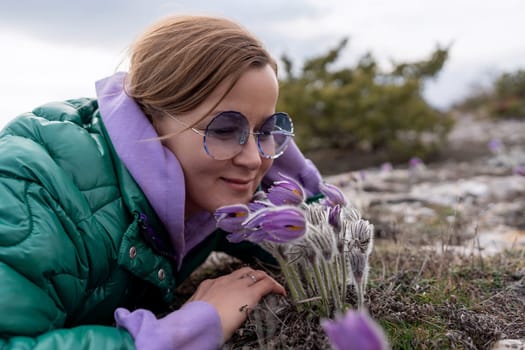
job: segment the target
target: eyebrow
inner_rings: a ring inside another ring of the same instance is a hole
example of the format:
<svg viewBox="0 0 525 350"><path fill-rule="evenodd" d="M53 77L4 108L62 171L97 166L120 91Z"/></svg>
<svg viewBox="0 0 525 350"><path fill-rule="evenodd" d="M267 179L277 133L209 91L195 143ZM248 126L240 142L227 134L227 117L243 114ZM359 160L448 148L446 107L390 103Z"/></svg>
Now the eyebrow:
<svg viewBox="0 0 525 350"><path fill-rule="evenodd" d="M237 113L241 115L249 122L250 122L249 118L243 113L239 111L231 109L226 109L222 110L214 110L210 113L197 124L193 127L200 130L205 130L211 121L220 114L222 113L229 112L233 112ZM259 123L255 125L253 131L258 131L266 121L276 113L275 111L269 115L265 116ZM200 127L201 123L204 123L203 127Z"/></svg>

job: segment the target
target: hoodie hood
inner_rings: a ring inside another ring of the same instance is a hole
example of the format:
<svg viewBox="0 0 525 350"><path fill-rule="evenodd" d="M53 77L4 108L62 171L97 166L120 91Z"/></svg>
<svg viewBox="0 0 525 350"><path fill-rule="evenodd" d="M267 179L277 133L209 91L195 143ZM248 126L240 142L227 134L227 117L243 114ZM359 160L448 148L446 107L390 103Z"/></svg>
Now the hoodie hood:
<svg viewBox="0 0 525 350"><path fill-rule="evenodd" d="M126 73L118 72L112 76L96 82L96 91L101 115L116 152L142 190L169 234L177 262L177 266L181 266L183 255L186 250L184 232L185 185L183 172L179 162L172 152L165 148L159 140L155 140L158 135L148 119L134 100L126 94L124 88Z"/></svg>

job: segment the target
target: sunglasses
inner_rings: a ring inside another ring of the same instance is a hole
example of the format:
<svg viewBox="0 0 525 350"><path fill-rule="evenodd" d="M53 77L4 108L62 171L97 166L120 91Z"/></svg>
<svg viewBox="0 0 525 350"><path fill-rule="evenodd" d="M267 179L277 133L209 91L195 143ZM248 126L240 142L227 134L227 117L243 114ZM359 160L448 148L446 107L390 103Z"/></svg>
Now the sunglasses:
<svg viewBox="0 0 525 350"><path fill-rule="evenodd" d="M210 122L205 129L200 129L191 127L175 117L167 113L168 116L203 137L203 145L206 152L211 158L218 160L224 160L233 158L241 152L250 135L253 135L256 141L260 155L264 158L271 159L275 159L283 154L294 134L292 121L288 114L281 112L276 113L267 118L261 126L258 131L251 132L249 123L247 119L242 113L235 111L224 111L215 116Z"/></svg>

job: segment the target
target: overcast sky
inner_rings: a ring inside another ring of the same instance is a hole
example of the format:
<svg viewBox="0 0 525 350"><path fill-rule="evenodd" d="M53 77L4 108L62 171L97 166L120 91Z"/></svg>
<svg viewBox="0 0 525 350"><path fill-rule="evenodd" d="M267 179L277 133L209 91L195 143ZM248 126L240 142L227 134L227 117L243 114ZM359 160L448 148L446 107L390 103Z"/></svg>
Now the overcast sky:
<svg viewBox="0 0 525 350"><path fill-rule="evenodd" d="M156 20L175 13L214 14L235 19L254 33L263 41L274 56L279 57L286 52L298 65L305 59L325 52L345 37L351 39L339 64L351 65L366 52L370 52L385 68L391 60L407 61L426 59L437 45L450 46L450 57L438 79L427 86L425 95L430 103L438 107L446 107L465 96L475 83L487 81L501 72L525 68L525 46L523 36L525 32L525 0L272 0L259 1L239 0L98 0L82 1L60 0L0 0L0 127L10 119L45 102L83 96L94 96L94 82L114 72L125 59L127 47L139 33Z"/></svg>

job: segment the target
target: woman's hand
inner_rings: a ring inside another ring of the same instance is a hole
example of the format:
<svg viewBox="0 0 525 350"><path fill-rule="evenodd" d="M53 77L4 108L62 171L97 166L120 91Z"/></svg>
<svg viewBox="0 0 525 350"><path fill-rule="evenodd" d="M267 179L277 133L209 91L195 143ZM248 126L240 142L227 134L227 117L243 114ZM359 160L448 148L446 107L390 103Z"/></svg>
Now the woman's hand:
<svg viewBox="0 0 525 350"><path fill-rule="evenodd" d="M285 295L285 291L284 287L273 279L265 272L261 270L257 270L247 267L243 267L229 274L213 279L204 280L199 286L189 301L204 301L214 306L220 317L225 341L228 340L246 319L248 310L254 307L260 300L264 296L270 293L276 293Z"/></svg>

